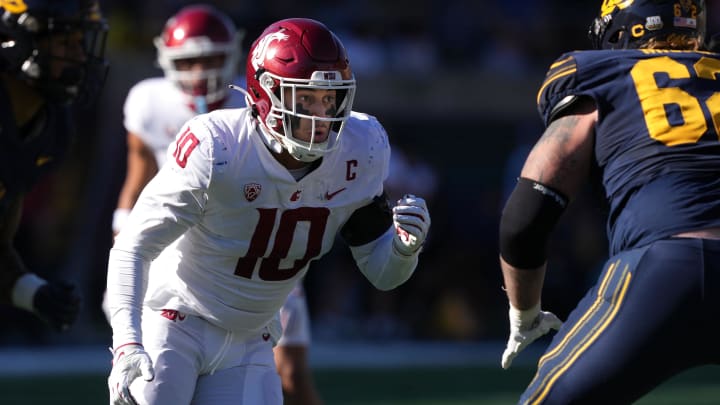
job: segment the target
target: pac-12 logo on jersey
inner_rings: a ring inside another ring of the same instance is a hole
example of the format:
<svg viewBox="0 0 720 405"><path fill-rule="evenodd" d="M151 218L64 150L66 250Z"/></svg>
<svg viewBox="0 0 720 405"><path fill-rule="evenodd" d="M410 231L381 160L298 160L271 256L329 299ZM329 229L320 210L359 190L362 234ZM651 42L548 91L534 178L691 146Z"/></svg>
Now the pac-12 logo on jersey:
<svg viewBox="0 0 720 405"><path fill-rule="evenodd" d="M244 195L247 201L250 202L254 201L259 195L261 191L262 187L260 184L256 183L249 183L244 185Z"/></svg>

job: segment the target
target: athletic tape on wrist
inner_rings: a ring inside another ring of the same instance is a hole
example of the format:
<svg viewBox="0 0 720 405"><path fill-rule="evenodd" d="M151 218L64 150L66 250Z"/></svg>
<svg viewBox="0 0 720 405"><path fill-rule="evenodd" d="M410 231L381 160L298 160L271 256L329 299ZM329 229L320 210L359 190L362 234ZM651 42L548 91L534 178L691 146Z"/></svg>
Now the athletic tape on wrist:
<svg viewBox="0 0 720 405"><path fill-rule="evenodd" d="M13 305L18 308L33 312L34 310L33 305L33 301L35 294L39 288L48 283L47 281L32 273L25 273L17 280L13 288L11 297Z"/></svg>

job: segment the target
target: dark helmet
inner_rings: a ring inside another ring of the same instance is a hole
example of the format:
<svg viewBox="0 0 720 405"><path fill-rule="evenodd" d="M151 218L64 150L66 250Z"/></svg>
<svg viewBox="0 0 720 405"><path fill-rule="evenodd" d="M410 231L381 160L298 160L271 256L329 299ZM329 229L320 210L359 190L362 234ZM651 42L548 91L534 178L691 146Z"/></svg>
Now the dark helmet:
<svg viewBox="0 0 720 405"><path fill-rule="evenodd" d="M102 87L107 71L107 64L104 58L104 51L107 32L107 25L100 12L97 0L14 0L0 2L0 70L27 82L51 101L60 102L67 102L79 99L85 102L90 102Z"/></svg>
<svg viewBox="0 0 720 405"><path fill-rule="evenodd" d="M680 35L690 38L697 38L702 45L706 31L706 11L705 0L604 0L598 17L592 22L588 34L595 49L627 49L638 48L652 38L667 38L671 35Z"/></svg>

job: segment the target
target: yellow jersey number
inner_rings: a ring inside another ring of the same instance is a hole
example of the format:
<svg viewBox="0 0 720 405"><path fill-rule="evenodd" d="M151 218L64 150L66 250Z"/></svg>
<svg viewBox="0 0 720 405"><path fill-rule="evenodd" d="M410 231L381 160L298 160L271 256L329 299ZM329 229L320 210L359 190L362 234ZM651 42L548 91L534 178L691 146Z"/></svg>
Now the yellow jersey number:
<svg viewBox="0 0 720 405"><path fill-rule="evenodd" d="M713 80L717 80L716 74L720 74L720 60L706 57L702 58L695 63L693 72L685 65L665 56L640 61L631 69L631 75L634 81L643 111L646 125L650 136L654 139L668 146L672 146L697 142L708 129L708 124L701 104L701 100L678 87L658 87L654 77L654 73L666 73L670 79L679 79L690 78L693 73L699 78ZM705 101L706 108L710 113L715 132L720 140L720 93L715 93ZM666 115L665 106L671 104L679 105L683 120L682 125L672 125Z"/></svg>

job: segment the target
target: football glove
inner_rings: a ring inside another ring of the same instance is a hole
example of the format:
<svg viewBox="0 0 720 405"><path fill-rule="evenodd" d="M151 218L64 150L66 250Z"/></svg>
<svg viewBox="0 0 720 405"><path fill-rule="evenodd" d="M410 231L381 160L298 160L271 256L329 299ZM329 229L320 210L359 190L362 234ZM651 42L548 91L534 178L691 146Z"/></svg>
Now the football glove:
<svg viewBox="0 0 720 405"><path fill-rule="evenodd" d="M117 348L114 352L113 366L108 381L110 397L110 405L137 405L137 403L130 393L130 386L137 377L141 377L146 381L152 381L154 378L154 370L151 358L141 345L136 343L130 343Z"/></svg>
<svg viewBox="0 0 720 405"><path fill-rule="evenodd" d="M81 298L74 285L63 281L49 281L45 284L40 286L33 297L33 304L34 312L54 329L58 331L63 331L67 329L74 323L78 316L80 310Z"/></svg>
<svg viewBox="0 0 720 405"><path fill-rule="evenodd" d="M396 205L393 209L393 221L396 231L396 236L393 242L394 246L399 253L406 256L410 256L416 253L422 246L426 238L431 222L430 216L424 199L407 193L404 197L397 201Z"/></svg>
<svg viewBox="0 0 720 405"><path fill-rule="evenodd" d="M562 322L557 316L550 312L541 311L539 304L528 310L518 310L511 305L509 310L510 334L506 348L502 356L501 365L503 369L508 369L512 363L513 359L526 347L534 341L547 333L552 329L558 330L562 326Z"/></svg>

